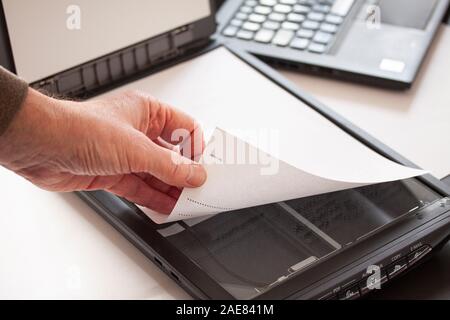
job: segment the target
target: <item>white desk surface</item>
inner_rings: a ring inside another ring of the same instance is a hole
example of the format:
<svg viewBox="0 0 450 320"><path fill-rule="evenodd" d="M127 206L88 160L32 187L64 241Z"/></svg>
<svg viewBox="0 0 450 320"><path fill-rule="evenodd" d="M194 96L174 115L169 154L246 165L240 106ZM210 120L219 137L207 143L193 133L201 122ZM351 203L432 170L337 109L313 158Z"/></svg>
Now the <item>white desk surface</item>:
<svg viewBox="0 0 450 320"><path fill-rule="evenodd" d="M190 298L187 294L91 209L73 194L60 194L43 191L0 167L0 197L2 204L0 216L0 299L29 298L52 298L63 299L72 298L141 299ZM450 173L450 90L450 61L447 56L450 51L450 27L442 27L414 86L410 91L399 92L367 87L311 76L282 71L287 77L320 100L419 165L441 178Z"/></svg>

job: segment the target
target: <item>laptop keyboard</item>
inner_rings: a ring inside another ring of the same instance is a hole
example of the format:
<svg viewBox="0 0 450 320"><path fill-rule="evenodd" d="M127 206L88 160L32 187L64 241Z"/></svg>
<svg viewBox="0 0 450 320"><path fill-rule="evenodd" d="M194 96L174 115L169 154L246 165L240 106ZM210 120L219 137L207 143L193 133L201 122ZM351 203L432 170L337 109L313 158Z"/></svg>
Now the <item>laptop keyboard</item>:
<svg viewBox="0 0 450 320"><path fill-rule="evenodd" d="M349 12L355 0L245 0L222 32L225 36L251 41L312 52L318 54L326 53Z"/></svg>

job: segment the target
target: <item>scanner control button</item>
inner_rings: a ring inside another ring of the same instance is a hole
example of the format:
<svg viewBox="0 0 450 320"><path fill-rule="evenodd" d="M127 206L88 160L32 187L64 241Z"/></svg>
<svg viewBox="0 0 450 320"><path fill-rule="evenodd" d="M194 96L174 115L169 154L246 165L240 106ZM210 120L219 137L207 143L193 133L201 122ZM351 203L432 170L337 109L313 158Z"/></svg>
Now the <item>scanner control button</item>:
<svg viewBox="0 0 450 320"><path fill-rule="evenodd" d="M381 285L385 284L388 280L388 278L386 274L384 269L382 269L381 272L381 278L380 278L375 274L371 275L360 282L361 292L362 296L368 293L372 290L380 288L381 290Z"/></svg>
<svg viewBox="0 0 450 320"><path fill-rule="evenodd" d="M346 288L342 289L339 294L339 296L338 296L340 300L351 300L359 298L360 296L359 286L357 285L353 285L353 286Z"/></svg>
<svg viewBox="0 0 450 320"><path fill-rule="evenodd" d="M393 263L387 267L387 274L389 279L392 279L400 274L407 269L408 265L407 260L406 258L401 258Z"/></svg>
<svg viewBox="0 0 450 320"><path fill-rule="evenodd" d="M420 260L424 258L427 254L431 252L432 248L429 246L423 246L408 255L408 263L411 265L416 263Z"/></svg>

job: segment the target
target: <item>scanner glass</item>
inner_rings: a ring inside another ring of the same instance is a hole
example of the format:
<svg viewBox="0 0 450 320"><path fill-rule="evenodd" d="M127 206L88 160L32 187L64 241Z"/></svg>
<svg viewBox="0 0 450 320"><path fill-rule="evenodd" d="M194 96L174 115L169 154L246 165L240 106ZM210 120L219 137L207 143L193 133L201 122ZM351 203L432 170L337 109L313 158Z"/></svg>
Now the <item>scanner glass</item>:
<svg viewBox="0 0 450 320"><path fill-rule="evenodd" d="M391 182L272 204L221 214L197 221L183 221L167 225L159 230L162 235L215 279L224 289L237 298L246 299L254 297L275 285L304 270L327 255L336 253L344 247L350 245L362 237L395 223L400 218L440 198L437 194L425 187L414 178L403 181Z"/></svg>

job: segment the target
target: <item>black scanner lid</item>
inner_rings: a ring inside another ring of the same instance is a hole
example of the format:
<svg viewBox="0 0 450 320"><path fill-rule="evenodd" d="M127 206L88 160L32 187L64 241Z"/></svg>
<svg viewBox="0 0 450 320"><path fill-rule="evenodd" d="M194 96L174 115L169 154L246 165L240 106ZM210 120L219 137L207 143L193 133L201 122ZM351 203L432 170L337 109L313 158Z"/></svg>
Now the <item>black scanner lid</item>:
<svg viewBox="0 0 450 320"><path fill-rule="evenodd" d="M186 24L180 25L174 25L172 29L161 34L153 35L146 39L112 51L76 65L69 65L64 70L38 78L24 79L30 82L31 86L43 90L56 94L61 94L67 96L86 96L89 92L98 91L107 86L120 82L163 64L169 60L173 60L191 51L203 46L210 41L210 36L216 31L215 14L215 9L213 1L207 0L201 0L209 5L209 15L193 20ZM18 71L17 56L15 60L12 38L14 33L17 37L18 32L8 32L8 23L7 0L0 0L0 64L14 73ZM177 0L171 0L176 5ZM132 5L127 2L127 6ZM135 37L130 36L133 40Z"/></svg>

